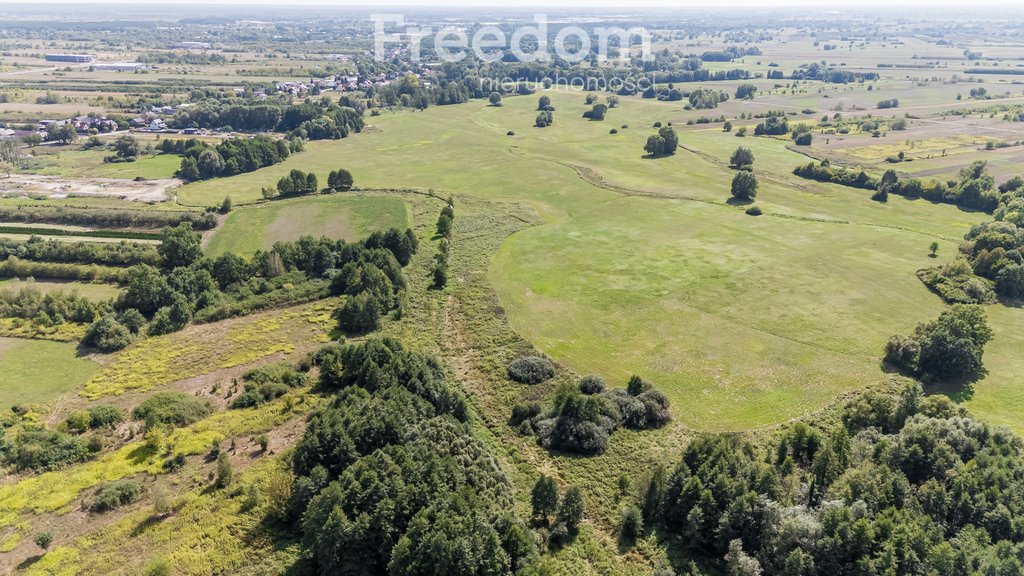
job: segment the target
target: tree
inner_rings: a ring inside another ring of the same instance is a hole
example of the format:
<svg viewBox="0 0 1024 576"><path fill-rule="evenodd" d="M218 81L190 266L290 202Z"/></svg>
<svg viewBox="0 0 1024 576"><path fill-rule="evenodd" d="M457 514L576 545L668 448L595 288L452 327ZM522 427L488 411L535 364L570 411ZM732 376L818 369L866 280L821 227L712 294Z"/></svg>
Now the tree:
<svg viewBox="0 0 1024 576"><path fill-rule="evenodd" d="M233 469L230 461L229 456L226 452L221 452L217 459L217 469L215 483L215 488L225 488L231 483L233 475Z"/></svg>
<svg viewBox="0 0 1024 576"><path fill-rule="evenodd" d="M553 123L553 116L552 112L548 110L549 111L543 111L538 114L535 120L535 126L541 128L549 126Z"/></svg>
<svg viewBox="0 0 1024 576"><path fill-rule="evenodd" d="M219 211L221 214L225 214L229 213L232 209L233 205L232 200L230 196L226 196L222 202L220 206Z"/></svg>
<svg viewBox="0 0 1024 576"><path fill-rule="evenodd" d="M738 86L735 95L735 99L753 99L754 94L757 90L756 86L752 84L748 83L743 83Z"/></svg>
<svg viewBox="0 0 1024 576"><path fill-rule="evenodd" d="M678 145L678 137L674 129L669 126L660 127L658 134L649 137L645 146L645 151L652 156L673 155Z"/></svg>
<svg viewBox="0 0 1024 576"><path fill-rule="evenodd" d="M731 192L733 197L739 200L748 201L756 197L758 185L756 177L753 172L747 171L738 171L733 179L731 186Z"/></svg>
<svg viewBox="0 0 1024 576"><path fill-rule="evenodd" d="M190 157L183 158L179 169L175 174L180 178L188 182L194 182L202 179L196 160Z"/></svg>
<svg viewBox="0 0 1024 576"><path fill-rule="evenodd" d="M72 143L77 140L78 136L75 127L69 123L58 124L54 123L46 127L46 140L48 141L66 145Z"/></svg>
<svg viewBox="0 0 1024 576"><path fill-rule="evenodd" d="M537 110L542 111L547 111L551 106L551 102L550 97L546 95L542 95L538 101L538 106Z"/></svg>
<svg viewBox="0 0 1024 576"><path fill-rule="evenodd" d="M162 485L157 485L152 490L153 507L154 515L158 517L165 517L173 511L173 501L167 488Z"/></svg>
<svg viewBox="0 0 1024 576"><path fill-rule="evenodd" d="M180 222L177 227L167 227L161 230L160 237L160 243L157 248L166 269L188 266L202 258L202 249L200 239L193 231L191 222Z"/></svg>
<svg viewBox="0 0 1024 576"><path fill-rule="evenodd" d="M632 375L627 384L627 391L629 395L633 396L637 396L641 394L644 390L644 385L643 380L636 374Z"/></svg>
<svg viewBox="0 0 1024 576"><path fill-rule="evenodd" d="M723 131L726 132L731 132L733 128L733 126L731 122L730 121L726 121L723 125Z"/></svg>
<svg viewBox="0 0 1024 576"><path fill-rule="evenodd" d="M354 181L350 172L347 169L341 168L337 170L329 173L328 180L328 188L334 189L336 191L348 191L352 189Z"/></svg>
<svg viewBox="0 0 1024 576"><path fill-rule="evenodd" d="M758 560L746 554L742 548L742 541L739 539L735 539L729 542L728 552L725 557L726 565L726 573L730 576L761 576L762 572L761 566Z"/></svg>
<svg viewBox="0 0 1024 576"><path fill-rule="evenodd" d="M171 289L165 277L154 267L142 264L131 268L128 273L129 279L127 286L121 300L121 305L125 308L132 308L137 310L145 316L150 317L160 308L170 303Z"/></svg>
<svg viewBox="0 0 1024 576"><path fill-rule="evenodd" d="M491 92L488 98L490 105L495 106L502 106L502 95L498 92Z"/></svg>
<svg viewBox="0 0 1024 576"><path fill-rule="evenodd" d="M141 149L138 143L134 137L129 135L125 135L120 137L115 141L113 146L117 156L124 159L137 157L141 154Z"/></svg>
<svg viewBox="0 0 1024 576"><path fill-rule="evenodd" d="M940 246L939 246L938 242L933 241L930 245L929 248L931 258L932 257L936 257Z"/></svg>
<svg viewBox="0 0 1024 576"><path fill-rule="evenodd" d="M39 145L43 142L43 137L37 133L33 133L25 136L24 141L31 149Z"/></svg>
<svg viewBox="0 0 1024 576"><path fill-rule="evenodd" d="M740 146L733 153L730 158L730 166L740 169L749 169L753 166L755 158L753 152L748 148Z"/></svg>
<svg viewBox="0 0 1024 576"><path fill-rule="evenodd" d="M583 494L581 489L575 485L568 488L563 496L561 505L558 512L558 520L561 524L565 525L570 534L574 534L578 529L579 525L583 518L585 509Z"/></svg>
<svg viewBox="0 0 1024 576"><path fill-rule="evenodd" d="M209 179L221 175L225 169L225 162L222 156L216 150L210 149L206 149L201 152L196 162L199 174L201 179Z"/></svg>
<svg viewBox="0 0 1024 576"><path fill-rule="evenodd" d="M548 517L555 512L558 506L558 489L554 479L542 474L533 487L531 494L531 503L534 516L542 519L546 522Z"/></svg>

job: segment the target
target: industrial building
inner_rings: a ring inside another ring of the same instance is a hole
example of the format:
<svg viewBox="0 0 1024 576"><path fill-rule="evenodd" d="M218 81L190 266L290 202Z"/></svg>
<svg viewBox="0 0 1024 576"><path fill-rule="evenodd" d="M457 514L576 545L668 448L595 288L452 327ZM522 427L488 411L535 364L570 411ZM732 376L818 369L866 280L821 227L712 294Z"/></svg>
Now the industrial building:
<svg viewBox="0 0 1024 576"><path fill-rule="evenodd" d="M45 54L45 60L51 62L87 63L94 62L97 58L97 56L92 54Z"/></svg>

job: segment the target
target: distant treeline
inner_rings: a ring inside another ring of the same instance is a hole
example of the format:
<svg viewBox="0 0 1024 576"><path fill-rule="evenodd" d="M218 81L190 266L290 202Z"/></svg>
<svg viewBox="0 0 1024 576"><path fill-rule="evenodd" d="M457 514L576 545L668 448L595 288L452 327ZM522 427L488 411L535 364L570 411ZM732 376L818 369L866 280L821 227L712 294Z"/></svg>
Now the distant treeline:
<svg viewBox="0 0 1024 576"><path fill-rule="evenodd" d="M194 65L215 65L227 63L227 59L222 55L218 54L209 54L166 52L147 52L138 56L137 60L139 63L152 64L171 64Z"/></svg>
<svg viewBox="0 0 1024 576"><path fill-rule="evenodd" d="M60 236L94 238L109 238L143 240L160 238L158 233L117 230L70 230L59 228L49 228L6 226L0 225L0 234L20 234L50 236Z"/></svg>
<svg viewBox="0 0 1024 576"><path fill-rule="evenodd" d="M212 101L204 102L178 111L170 123L171 127L182 128L226 129L251 132L266 132L271 131L286 132L305 139L338 139L346 137L351 133L361 131L363 127L362 112L333 103L329 98L324 97L318 101L292 105L268 103L249 104L245 103L224 104Z"/></svg>

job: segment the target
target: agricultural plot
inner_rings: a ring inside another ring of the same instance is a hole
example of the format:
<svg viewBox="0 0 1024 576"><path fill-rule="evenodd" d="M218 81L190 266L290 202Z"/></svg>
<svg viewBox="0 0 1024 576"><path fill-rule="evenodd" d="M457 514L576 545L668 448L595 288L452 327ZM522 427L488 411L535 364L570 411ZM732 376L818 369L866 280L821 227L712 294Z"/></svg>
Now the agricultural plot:
<svg viewBox="0 0 1024 576"><path fill-rule="evenodd" d="M411 225L409 207L402 200L392 197L376 196L353 192L290 200L282 200L236 209L229 214L224 224L213 233L206 247L207 253L214 256L231 252L249 257L257 250L269 250L275 242L295 240L304 235L318 237L323 236L350 241L364 238L374 231L395 228L403 230Z"/></svg>

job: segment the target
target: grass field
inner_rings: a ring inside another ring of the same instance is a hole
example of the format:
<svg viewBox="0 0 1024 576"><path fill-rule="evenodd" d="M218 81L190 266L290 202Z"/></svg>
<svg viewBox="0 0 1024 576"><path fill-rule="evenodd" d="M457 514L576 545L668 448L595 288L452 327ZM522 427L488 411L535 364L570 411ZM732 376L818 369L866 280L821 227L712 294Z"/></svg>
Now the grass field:
<svg viewBox="0 0 1024 576"><path fill-rule="evenodd" d="M73 178L90 177L133 179L137 177L148 179L156 179L171 178L180 165L181 159L178 155L160 154L153 156L142 156L137 161L129 163L106 163L102 160L113 152L101 150L64 150L59 148L45 149L36 148L34 156L21 171L26 173Z"/></svg>
<svg viewBox="0 0 1024 576"><path fill-rule="evenodd" d="M887 337L937 315L943 306L918 281L913 272L929 264L927 245L938 240L941 254L953 254L967 228L985 217L945 206L894 199L885 205L869 201L866 193L797 179L790 171L808 158L787 149L784 139L737 138L714 125L683 126L706 111L685 112L680 105L626 98L603 122L584 121L582 93L552 93L556 124L543 130L532 127L536 97L507 98L502 108L477 103L374 118L372 131L341 141L311 143L306 152L282 164L224 181L185 186L179 195L186 204L209 205L228 192L237 200L254 200L260 188L293 168L327 173L342 157L360 186L403 186L528 203L548 224L514 234L499 251L488 272L515 329L541 349L580 373L596 372L617 383L635 372L658 383L671 397L677 418L700 430L746 429L779 422L820 408L841 394L882 380L877 361ZM767 215L755 219L726 203L732 173L726 165L729 153L740 144L753 148L761 187L757 202ZM642 159L642 148L654 120L676 124L683 148L673 158Z"/></svg>
<svg viewBox="0 0 1024 576"><path fill-rule="evenodd" d="M0 381L0 407L6 408L19 404L44 404L52 402L83 383L99 370L100 366L94 362L77 356L75 344L32 340L13 339L0 337L0 363L3 367L3 377Z"/></svg>
<svg viewBox="0 0 1024 576"><path fill-rule="evenodd" d="M364 238L374 231L395 227L403 230L411 225L409 208L401 199L355 193L344 193L317 197L278 201L236 209L228 215L225 223L211 237L206 249L213 256L231 252L249 257L257 250L267 250L277 241L295 240L302 235L322 236L349 241Z"/></svg>
<svg viewBox="0 0 1024 576"><path fill-rule="evenodd" d="M72 281L46 280L38 280L0 279L0 292L9 291L16 291L26 287L33 287L40 290L44 293L52 293L56 292L75 293L91 300L107 300L116 298L122 291L117 285L91 283Z"/></svg>

